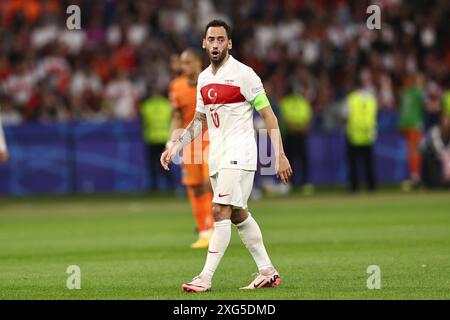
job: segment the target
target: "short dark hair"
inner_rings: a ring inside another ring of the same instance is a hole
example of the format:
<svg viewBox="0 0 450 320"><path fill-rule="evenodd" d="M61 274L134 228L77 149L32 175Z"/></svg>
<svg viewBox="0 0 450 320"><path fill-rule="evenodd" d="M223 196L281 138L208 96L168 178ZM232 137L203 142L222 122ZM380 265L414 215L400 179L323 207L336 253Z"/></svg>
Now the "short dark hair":
<svg viewBox="0 0 450 320"><path fill-rule="evenodd" d="M186 48L183 52L188 52L194 56L197 60L202 61L202 52L197 49L192 47L190 47Z"/></svg>
<svg viewBox="0 0 450 320"><path fill-rule="evenodd" d="M231 28L225 21L217 19L211 21L206 25L204 33L204 37L206 37L206 34L209 28L212 27L222 27L225 29L228 39L231 39Z"/></svg>

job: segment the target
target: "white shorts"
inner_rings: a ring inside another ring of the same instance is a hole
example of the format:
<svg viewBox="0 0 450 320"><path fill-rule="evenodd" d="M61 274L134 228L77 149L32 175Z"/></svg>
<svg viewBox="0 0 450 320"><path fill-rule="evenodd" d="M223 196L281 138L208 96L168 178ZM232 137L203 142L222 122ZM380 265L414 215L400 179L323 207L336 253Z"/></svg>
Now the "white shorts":
<svg viewBox="0 0 450 320"><path fill-rule="evenodd" d="M226 169L221 169L214 175L210 177L212 187L214 194L213 203L228 205L236 208L247 209L247 202L252 190L255 172L256 171L251 171L239 169L232 169L224 168Z"/></svg>

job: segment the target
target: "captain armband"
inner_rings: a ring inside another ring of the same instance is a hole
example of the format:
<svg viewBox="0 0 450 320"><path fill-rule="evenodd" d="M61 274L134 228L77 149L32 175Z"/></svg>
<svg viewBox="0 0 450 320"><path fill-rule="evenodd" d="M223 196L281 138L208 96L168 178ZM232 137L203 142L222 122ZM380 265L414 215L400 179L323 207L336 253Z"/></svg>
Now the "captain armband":
<svg viewBox="0 0 450 320"><path fill-rule="evenodd" d="M262 93L257 96L250 102L253 107L258 111L270 105L270 103L265 93Z"/></svg>

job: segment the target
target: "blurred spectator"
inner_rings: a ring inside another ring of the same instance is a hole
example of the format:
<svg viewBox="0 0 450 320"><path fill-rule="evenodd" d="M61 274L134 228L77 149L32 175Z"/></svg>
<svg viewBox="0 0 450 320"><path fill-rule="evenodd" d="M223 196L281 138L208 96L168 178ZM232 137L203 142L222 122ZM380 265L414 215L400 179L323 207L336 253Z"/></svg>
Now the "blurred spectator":
<svg viewBox="0 0 450 320"><path fill-rule="evenodd" d="M106 87L104 97L110 113L113 118L124 120L134 119L136 116L136 104L138 103L139 93L137 86L131 80L127 71L122 70L117 72L117 75L113 79Z"/></svg>
<svg viewBox="0 0 450 320"><path fill-rule="evenodd" d="M0 104L3 121L9 124L32 122L134 120L138 118L138 108L144 101L143 89L164 90L179 73L175 56L188 47L200 48L204 25L212 18L223 18L233 26L233 56L254 69L271 91L270 98L273 105L279 104L287 88L291 87L308 101L314 121L309 125L316 130L336 131L341 127L339 111L352 87L353 81L363 70L364 87L371 91L378 103L377 109L399 113L399 128L407 141L408 149L409 179L403 186L408 189L420 180L420 154L418 144L422 135L437 123L440 111L450 112L450 5L448 1L425 2L400 0L377 0L382 12L381 30L369 30L366 26L366 10L371 1L318 1L232 0L228 1L208 0L195 1L177 0L164 1L154 0L76 0L82 11L81 30L68 30L65 25L66 9L74 1L64 0L0 0Z"/></svg>
<svg viewBox="0 0 450 320"><path fill-rule="evenodd" d="M170 137L170 125L172 108L168 98L156 90L153 90L152 95L147 98L142 104L140 108L140 113L141 117L143 138L147 148L147 156L151 182L150 187L151 190L157 190L161 184L159 178L162 174L166 179L171 189L175 189L175 177L173 177L172 172L168 172L162 169L160 162L160 157L165 148L166 143Z"/></svg>
<svg viewBox="0 0 450 320"><path fill-rule="evenodd" d="M8 125L16 125L21 124L23 120L21 115L13 106L12 100L11 100L10 96L6 95L2 96L0 96L0 116L2 120L2 123Z"/></svg>
<svg viewBox="0 0 450 320"><path fill-rule="evenodd" d="M168 1L146 0L97 1L77 0L82 12L82 30L68 30L65 25L66 9L72 2L65 0L1 0L0 5L0 89L12 98L14 109L22 115L24 121L37 121L35 110L41 109L39 95L34 86L51 90L63 100L69 100L72 95L89 87L85 101L88 105L76 120L85 120L86 113L95 113L99 118L136 119L135 107L141 103L143 87L154 86L165 89L172 78L169 64L172 56L191 46L200 48L204 24L211 19L220 17L231 22L233 29L233 55L253 68L265 80L272 84L275 98L281 97L290 84L309 101L316 119L320 120L349 91L356 74L366 68L367 78L381 109L397 110L402 86L415 73L424 73L423 89L428 97L425 106L425 127L433 125L442 106L444 91L449 90L450 62L450 4L445 1L434 1L430 4L406 1L378 1L383 13L381 30L370 30L365 27L367 1L279 1L231 0L226 2L214 0L191 1L175 0ZM334 129L328 118L326 122L316 122ZM126 79L117 79L126 74ZM102 89L106 94L97 94ZM61 105L71 104L66 101Z"/></svg>
<svg viewBox="0 0 450 320"><path fill-rule="evenodd" d="M422 146L423 163L422 167L423 171L423 181L428 188L433 188L445 186L450 186L450 115L443 112L440 117L439 124L433 126L424 140Z"/></svg>
<svg viewBox="0 0 450 320"><path fill-rule="evenodd" d="M426 101L425 106L425 131L439 122L439 116L441 111L442 103L442 90L439 84L434 80L429 80L425 88Z"/></svg>
<svg viewBox="0 0 450 320"><path fill-rule="evenodd" d="M33 87L36 83L37 78L35 73L30 65L23 59L21 61L17 61L11 74L3 83L3 89L5 93L11 97L15 105L19 108L24 108L29 101L32 96L33 91Z"/></svg>
<svg viewBox="0 0 450 320"><path fill-rule="evenodd" d="M6 54L0 54L0 81L3 81L7 79L10 75L12 71L12 67L10 65L7 57Z"/></svg>
<svg viewBox="0 0 450 320"><path fill-rule="evenodd" d="M102 83L100 77L96 74L94 69L92 65L85 65L81 66L73 73L70 84L70 95L75 96L79 95L80 96L87 95L100 96L102 91Z"/></svg>
<svg viewBox="0 0 450 320"><path fill-rule="evenodd" d="M306 194L310 194L313 190L309 177L309 165L308 142L308 132L310 128L312 119L312 110L309 102L305 97L291 89L280 101L281 113L286 132L285 142L286 146L286 153L292 163L292 167L294 174L292 179L294 186L298 185L297 176L300 177L301 185L303 185L303 190Z"/></svg>
<svg viewBox="0 0 450 320"><path fill-rule="evenodd" d="M407 146L409 170L409 178L412 180L403 182L403 187L406 191L420 182L420 156L419 145L424 129L425 96L424 85L425 80L423 74L419 73L415 75L414 84L407 80L405 87L400 96L400 104L398 128L406 140Z"/></svg>
<svg viewBox="0 0 450 320"><path fill-rule="evenodd" d="M376 140L377 128L377 102L373 92L362 83L363 79L357 77L355 89L347 96L347 103L344 116L347 126L346 132L347 134L347 150L350 191L354 192L359 189L359 185L358 170L359 164L363 165L366 179L369 190L374 191L376 187L374 168L374 163L373 146Z"/></svg>
<svg viewBox="0 0 450 320"><path fill-rule="evenodd" d="M37 110L37 118L39 122L44 123L51 123L59 121L67 121L69 118L68 111L63 99L55 91L46 89L41 93L41 102L40 106Z"/></svg>

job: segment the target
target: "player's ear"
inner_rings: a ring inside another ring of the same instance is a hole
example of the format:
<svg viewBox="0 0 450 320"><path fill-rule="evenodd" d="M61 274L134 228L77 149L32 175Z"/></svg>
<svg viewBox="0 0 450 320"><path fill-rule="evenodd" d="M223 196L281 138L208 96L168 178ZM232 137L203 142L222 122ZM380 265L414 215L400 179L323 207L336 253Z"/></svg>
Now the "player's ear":
<svg viewBox="0 0 450 320"><path fill-rule="evenodd" d="M232 41L233 40L229 39L228 44L228 48L229 50L232 49Z"/></svg>
<svg viewBox="0 0 450 320"><path fill-rule="evenodd" d="M205 39L206 38L203 38L202 43L202 48L205 49L206 48Z"/></svg>

